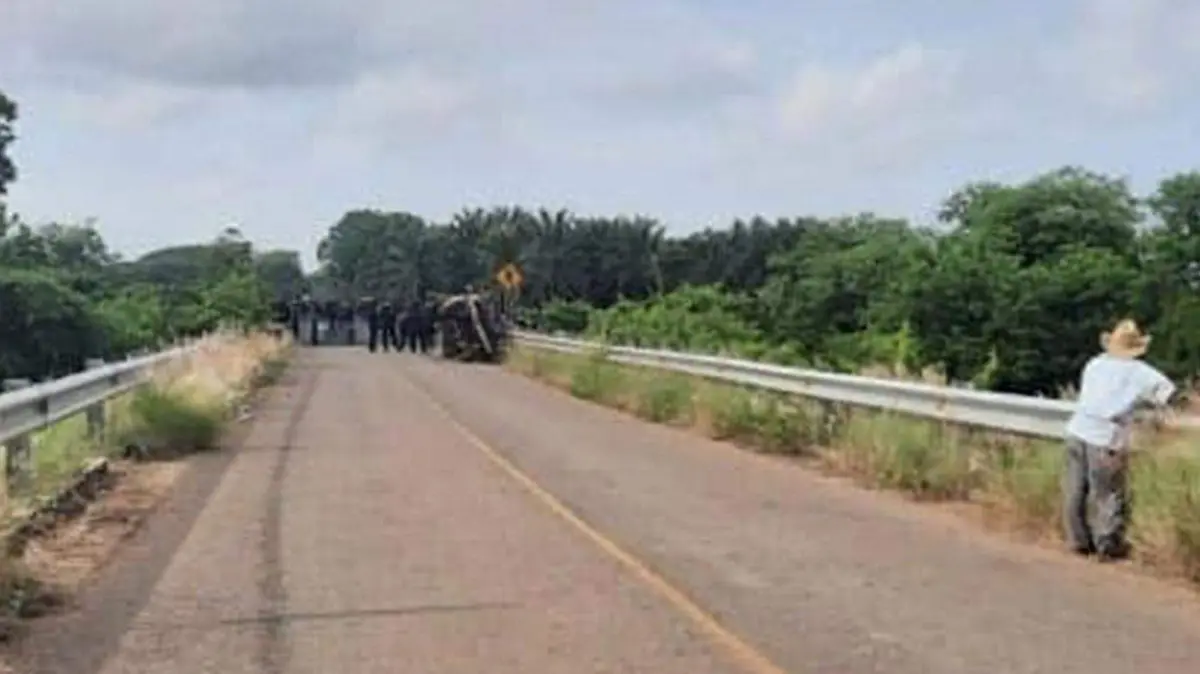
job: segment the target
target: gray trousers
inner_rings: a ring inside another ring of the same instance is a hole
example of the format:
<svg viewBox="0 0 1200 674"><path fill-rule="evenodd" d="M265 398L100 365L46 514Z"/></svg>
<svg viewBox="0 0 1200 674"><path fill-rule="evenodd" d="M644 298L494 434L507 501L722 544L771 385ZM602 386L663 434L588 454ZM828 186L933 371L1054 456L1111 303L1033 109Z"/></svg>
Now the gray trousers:
<svg viewBox="0 0 1200 674"><path fill-rule="evenodd" d="M1064 523L1068 541L1077 551L1093 551L1103 554L1118 553L1125 545L1125 537L1130 508L1128 489L1128 453L1086 443L1080 439L1069 437L1066 444L1067 463L1064 478ZM1089 518L1089 499L1095 506L1095 519Z"/></svg>

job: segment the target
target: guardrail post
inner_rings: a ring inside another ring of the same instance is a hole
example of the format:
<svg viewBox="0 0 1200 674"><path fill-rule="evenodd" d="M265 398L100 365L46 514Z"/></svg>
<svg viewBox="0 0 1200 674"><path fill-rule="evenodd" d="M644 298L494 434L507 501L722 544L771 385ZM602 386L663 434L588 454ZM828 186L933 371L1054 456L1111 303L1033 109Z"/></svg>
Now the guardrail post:
<svg viewBox="0 0 1200 674"><path fill-rule="evenodd" d="M103 401L87 408L85 412L87 427L88 437L92 439L101 439L104 437L105 421L105 407L106 403ZM102 359L96 358L86 360L86 367L90 370L96 369L104 366L106 362Z"/></svg>
<svg viewBox="0 0 1200 674"><path fill-rule="evenodd" d="M10 439L5 445L5 459L4 464L6 483L12 482L19 484L25 481L29 475L31 446L29 436L25 435ZM20 390L31 386L31 381L27 379L5 379L3 383L3 391L8 392Z"/></svg>
<svg viewBox="0 0 1200 674"><path fill-rule="evenodd" d="M840 431L840 419L839 411L836 405L829 401L819 401L818 405L819 413L819 425L816 439L819 446L828 447Z"/></svg>

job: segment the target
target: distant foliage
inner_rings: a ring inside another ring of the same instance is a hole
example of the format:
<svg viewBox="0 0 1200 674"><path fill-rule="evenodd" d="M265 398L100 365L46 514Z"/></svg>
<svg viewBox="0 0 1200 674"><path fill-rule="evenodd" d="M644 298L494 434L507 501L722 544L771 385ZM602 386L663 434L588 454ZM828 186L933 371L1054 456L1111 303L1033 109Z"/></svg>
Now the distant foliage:
<svg viewBox="0 0 1200 674"><path fill-rule="evenodd" d="M214 243L160 250L132 262L122 262L109 252L91 225L30 227L10 218L4 236L0 236L0 377L44 379L80 370L88 358L117 359L143 349L157 349L175 339L202 334L224 325L253 327L270 319L272 302L282 299L271 296L271 280L262 276L251 246L226 231Z"/></svg>
<svg viewBox="0 0 1200 674"><path fill-rule="evenodd" d="M456 292L468 284L491 287L494 272L507 262L519 263L524 275L518 318L525 326L590 335L622 343L711 351L847 371L878 368L937 374L941 379L997 390L1053 395L1074 384L1080 365L1099 348L1098 335L1120 317L1132 316L1154 333L1150 358L1181 381L1195 377L1200 364L1200 172L1171 176L1145 199L1133 194L1125 181L1069 166L1016 184L974 183L957 190L941 204L937 229L915 229L905 221L866 214L841 218L750 219L684 236L668 237L661 223L642 217L602 218L514 207L463 211L441 225L408 213L353 210L333 226L320 248L322 292L339 297L364 294L403 300L430 292Z"/></svg>

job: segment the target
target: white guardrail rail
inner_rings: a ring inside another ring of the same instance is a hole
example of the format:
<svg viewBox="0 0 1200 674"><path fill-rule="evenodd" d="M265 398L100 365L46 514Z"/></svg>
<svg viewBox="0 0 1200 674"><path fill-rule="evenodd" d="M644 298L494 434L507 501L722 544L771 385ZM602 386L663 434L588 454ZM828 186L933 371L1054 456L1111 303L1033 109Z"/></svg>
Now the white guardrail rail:
<svg viewBox="0 0 1200 674"><path fill-rule="evenodd" d="M89 369L59 379L32 385L24 380L5 380L6 392L0 394L0 443L5 449L5 475L10 478L26 472L30 447L30 434L80 413L87 413L90 433L99 433L104 425L104 403L122 393L129 391L145 382L153 366L185 354L195 348L188 344L160 352L111 363L89 361Z"/></svg>
<svg viewBox="0 0 1200 674"><path fill-rule="evenodd" d="M951 423L1040 438L1061 439L1068 419L1074 408L1072 402L817 371L717 356L605 344L523 331L515 331L511 334L516 344L533 348L577 354L604 350L609 360L624 364L662 369L767 390L798 395L822 401L896 412ZM1180 420L1182 426L1200 429L1200 421L1190 418Z"/></svg>

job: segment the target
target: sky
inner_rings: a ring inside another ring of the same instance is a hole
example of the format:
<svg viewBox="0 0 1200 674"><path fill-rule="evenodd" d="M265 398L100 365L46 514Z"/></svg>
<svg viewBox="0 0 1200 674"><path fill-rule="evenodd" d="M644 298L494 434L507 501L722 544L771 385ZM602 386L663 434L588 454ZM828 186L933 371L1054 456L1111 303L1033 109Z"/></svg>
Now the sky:
<svg viewBox="0 0 1200 674"><path fill-rule="evenodd" d="M21 175L11 191L9 206L30 223L95 221L113 249L132 255L165 245L208 240L232 222L259 246L299 249L310 266L317 242L344 211L356 208L403 210L441 220L464 208L518 203L597 215L640 214L658 217L675 234L729 223L734 217L836 215L869 211L929 222L941 199L970 180L1017 180L1070 163L1126 177L1143 193L1171 172L1198 169L1200 141L1200 0L275 0L0 0L0 88L21 106L14 157Z"/></svg>

